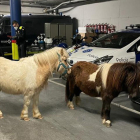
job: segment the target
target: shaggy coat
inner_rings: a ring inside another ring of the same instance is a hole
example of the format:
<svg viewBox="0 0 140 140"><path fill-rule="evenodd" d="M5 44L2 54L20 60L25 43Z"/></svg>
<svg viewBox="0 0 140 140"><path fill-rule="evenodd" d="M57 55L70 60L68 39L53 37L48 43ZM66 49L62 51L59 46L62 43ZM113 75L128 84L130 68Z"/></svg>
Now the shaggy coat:
<svg viewBox="0 0 140 140"><path fill-rule="evenodd" d="M99 66L91 63L89 62L77 62L71 69L71 74L68 76L66 84L66 101L68 102L68 106L72 109L74 109L73 103L72 102L74 94L76 97L76 102L78 105L80 93L83 92L88 95L94 97L101 97L103 101L102 113L101 114L103 119L103 123L106 123L109 127L111 123L110 120L110 104L113 99L118 96L120 92L124 91L128 92L130 97L133 98L139 95L139 91L140 75L140 71L139 67L135 64L129 63L122 63L108 64L110 63L103 64Z"/></svg>
<svg viewBox="0 0 140 140"><path fill-rule="evenodd" d="M21 113L21 119L28 120L28 107L30 103L31 99L33 99L33 117L41 119L42 118L41 114L38 109L39 95L40 92L47 83L49 77L55 69L56 71L57 69L59 64L62 63L66 66L68 66L67 62L66 61L68 57L67 51L63 49L58 47L55 47L55 48L48 50L30 57L24 58L19 61L13 61L0 57L0 90L3 92L16 95L21 94L25 95L24 96L24 104L23 109ZM65 68L61 65L59 71L57 72L61 74L64 72ZM0 116L2 119L2 113L0 110Z"/></svg>

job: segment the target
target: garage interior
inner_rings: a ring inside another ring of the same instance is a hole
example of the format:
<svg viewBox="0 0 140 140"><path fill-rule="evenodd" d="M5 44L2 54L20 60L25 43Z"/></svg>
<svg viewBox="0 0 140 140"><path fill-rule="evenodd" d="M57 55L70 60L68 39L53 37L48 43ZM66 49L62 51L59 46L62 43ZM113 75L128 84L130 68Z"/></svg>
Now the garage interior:
<svg viewBox="0 0 140 140"><path fill-rule="evenodd" d="M0 108L4 114L4 118L0 120L0 140L68 140L119 140L136 140L140 139L140 106L130 101L126 93L121 93L119 97L114 99L111 106L112 109L111 114L111 118L113 125L109 128L105 127L101 122L100 112L102 105L102 101L98 98L92 98L83 94L81 96L81 105L75 107L75 110L70 110L67 106L65 100L65 89L66 81L59 77L59 75L53 74L53 77L50 77L47 88L43 89L40 95L39 107L42 114L43 118L42 120L32 119L31 108L30 106L29 111L29 115L30 121L26 122L20 119L20 115L23 104L23 95L16 96L0 92ZM30 14L35 15L55 15L70 16L73 22L73 26L70 26L71 30L71 36L75 34L79 27L85 27L94 24L106 24L115 26L115 31L124 30L126 26L133 24L140 24L140 0L72 0L21 0L21 14L26 15ZM0 15L10 15L10 0L0 0ZM50 33L43 31L49 33L45 36L48 37ZM47 25L47 30L50 25Z"/></svg>

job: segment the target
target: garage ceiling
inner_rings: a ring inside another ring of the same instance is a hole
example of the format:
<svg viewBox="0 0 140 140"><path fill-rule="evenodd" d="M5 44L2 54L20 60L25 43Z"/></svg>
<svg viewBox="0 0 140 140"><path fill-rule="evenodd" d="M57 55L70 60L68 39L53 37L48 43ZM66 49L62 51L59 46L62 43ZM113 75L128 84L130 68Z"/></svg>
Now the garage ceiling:
<svg viewBox="0 0 140 140"><path fill-rule="evenodd" d="M94 3L108 1L112 1L110 0L21 0L21 5L24 7L40 7L44 8L48 7L52 7L52 8L57 6L60 5L61 5L62 9L64 7L74 6L78 6L84 4ZM9 1L11 0L0 0L0 4L3 5L9 5ZM68 4L65 4L66 3Z"/></svg>

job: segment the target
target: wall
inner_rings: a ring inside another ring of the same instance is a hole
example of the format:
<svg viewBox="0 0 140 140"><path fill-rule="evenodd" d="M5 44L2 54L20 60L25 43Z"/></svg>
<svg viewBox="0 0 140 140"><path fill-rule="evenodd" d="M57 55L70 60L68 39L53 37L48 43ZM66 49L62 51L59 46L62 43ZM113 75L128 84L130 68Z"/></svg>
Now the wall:
<svg viewBox="0 0 140 140"><path fill-rule="evenodd" d="M35 14L43 14L42 9L43 11L43 8L39 8L27 7L21 7L21 10L22 14L26 14L30 13ZM0 14L4 14L5 15L10 14L10 6L0 5Z"/></svg>
<svg viewBox="0 0 140 140"><path fill-rule="evenodd" d="M140 24L140 0L116 0L112 1L105 2L99 3L97 3L81 6L74 8L71 10L67 12L65 12L62 14L69 15L73 18L77 18L78 20L78 26L83 26L87 24L105 23L113 24L115 25L117 30L124 29L126 25L135 24ZM60 12L67 11L67 9L61 9Z"/></svg>
<svg viewBox="0 0 140 140"><path fill-rule="evenodd" d="M78 21L78 26L83 26L87 24L90 24L95 23L93 24L100 23L107 23L116 25L116 28L117 30L124 29L126 25L132 24L136 24L140 23L140 0L115 0L111 1L98 3L95 3L87 5L77 7L70 10L72 8L63 9L59 10L60 12L69 10L71 11L65 12L62 14L69 15L73 18L76 18ZM36 8L22 7L22 13L25 14L29 13L36 14L42 14L42 9L44 8ZM4 6L0 5L0 14L9 14L10 10L10 7L8 6Z"/></svg>

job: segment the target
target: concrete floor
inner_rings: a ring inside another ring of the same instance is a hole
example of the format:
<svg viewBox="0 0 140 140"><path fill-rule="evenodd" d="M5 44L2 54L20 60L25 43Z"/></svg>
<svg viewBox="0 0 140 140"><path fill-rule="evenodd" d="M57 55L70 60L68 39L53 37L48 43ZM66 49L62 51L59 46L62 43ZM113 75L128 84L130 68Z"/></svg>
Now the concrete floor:
<svg viewBox="0 0 140 140"><path fill-rule="evenodd" d="M20 114L22 109L23 103L23 95L16 96L2 93L0 95L0 108L3 112L4 118L0 120L0 140L113 140L140 140L140 115L125 110L113 105L110 107L112 108L111 113L112 127L108 128L102 125L100 115L102 103L100 100L93 98L83 94L81 94L81 98L82 102L80 107L75 106L75 110L69 110L66 105L65 100L65 86L64 88L65 81L61 79L55 79L55 76L49 83L47 88L42 91L40 95L40 102L39 107L43 117L45 117L41 120L37 120L32 118L31 108L30 106L29 113L30 120L31 121L27 122L20 120ZM126 96L122 96L124 97L117 98L112 102L118 103L132 109L136 108L135 109L140 112L140 106L134 105Z"/></svg>

